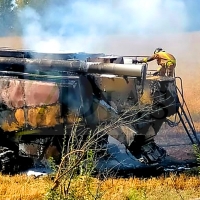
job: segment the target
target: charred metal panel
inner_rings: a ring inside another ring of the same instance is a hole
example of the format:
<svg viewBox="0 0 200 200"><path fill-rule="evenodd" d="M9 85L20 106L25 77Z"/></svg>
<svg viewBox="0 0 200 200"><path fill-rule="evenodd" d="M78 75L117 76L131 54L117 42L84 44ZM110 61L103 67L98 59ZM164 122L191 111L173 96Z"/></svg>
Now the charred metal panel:
<svg viewBox="0 0 200 200"><path fill-rule="evenodd" d="M42 59L40 58L47 59L63 59L61 60L76 59L85 60L89 57L92 58L96 58L100 56L104 56L104 54L91 54L82 52L78 53L50 53L38 52L22 50L17 50L5 48L0 48L0 57L7 57L24 58L33 58Z"/></svg>
<svg viewBox="0 0 200 200"><path fill-rule="evenodd" d="M79 110L83 107L81 94L80 89L79 77L75 77L72 79L63 78L58 82L60 83L50 82L47 80L38 81L18 79L13 77L2 77L0 80L0 87L1 91L0 96L1 109L0 116L0 125L2 130L6 132L18 131L23 129L24 130L32 128L53 127L57 125L65 123L69 124L73 124L78 119L79 121L82 120L80 115Z"/></svg>
<svg viewBox="0 0 200 200"><path fill-rule="evenodd" d="M38 81L24 80L5 78L2 77L0 80L0 91L1 89L0 98L0 102L1 104L5 104L9 109L13 109L20 108L28 106L32 106L34 107L44 105L49 105L57 103L59 98L59 90L58 86L54 83L46 83Z"/></svg>
<svg viewBox="0 0 200 200"><path fill-rule="evenodd" d="M144 105L146 106L160 103L168 109L172 106L174 106L176 107L176 101L177 95L175 83L175 79L174 78L166 77L157 77L159 76L154 77L150 76L149 78L148 76L144 84L144 88L143 93L140 97L139 99L140 105ZM174 111L169 113L169 116L175 113L176 111L176 109Z"/></svg>
<svg viewBox="0 0 200 200"><path fill-rule="evenodd" d="M107 56L103 57L98 57L94 58L96 57L90 58L88 58L87 61L90 62L94 62L109 63L114 63L123 64L120 62L116 62L119 57L115 56Z"/></svg>
<svg viewBox="0 0 200 200"><path fill-rule="evenodd" d="M93 116L93 120L95 119L96 121L95 122L96 124L100 124L101 122L105 122L105 121L109 122L111 120L111 116L112 117L116 114L114 113L113 113L111 109L104 104L103 103L101 104L99 100L98 102L97 102L93 104L93 108L95 108L95 112L93 114L94 118Z"/></svg>
<svg viewBox="0 0 200 200"><path fill-rule="evenodd" d="M130 78L132 77L125 78L112 75L100 75L102 76L97 76L95 79L97 85L102 92L102 94L104 97L111 105L112 106L118 110L122 110L130 108L130 106L134 106L137 102L138 100L138 96L136 87L137 83L137 79L135 78Z"/></svg>
<svg viewBox="0 0 200 200"><path fill-rule="evenodd" d="M151 89L150 87L151 81L147 80L144 82L143 91L142 95L140 95L139 102L139 103L141 106L145 106L152 105L153 103L153 98L151 94Z"/></svg>
<svg viewBox="0 0 200 200"><path fill-rule="evenodd" d="M7 132L20 131L32 129L47 128L54 127L57 125L63 124L65 122L70 125L71 124L72 125L76 122L82 122L83 120L81 117L76 115L77 114L72 112L70 113L66 113L64 117L61 114L61 107L60 103L55 105L41 107L27 108L20 108L15 110L15 111L11 110L7 110L3 111L0 112L0 126L3 131Z"/></svg>
<svg viewBox="0 0 200 200"><path fill-rule="evenodd" d="M142 110L142 108L138 113L136 118L138 119L137 121L132 124L137 133L138 138L140 138L139 140L147 141L152 138L157 134L166 118L176 113L178 108L179 104L177 101L177 97L175 84L175 80L174 78L162 77L147 77L147 80L145 81L143 93L139 99L139 103L141 107L146 109ZM136 141L137 145L140 142Z"/></svg>
<svg viewBox="0 0 200 200"><path fill-rule="evenodd" d="M60 106L58 103L57 105L47 106L43 107L25 108L16 109L15 111L9 110L7 110L0 112L0 125L2 130L6 132L10 132L15 131L24 130L32 128L52 127L59 124L63 122L62 118L61 117Z"/></svg>

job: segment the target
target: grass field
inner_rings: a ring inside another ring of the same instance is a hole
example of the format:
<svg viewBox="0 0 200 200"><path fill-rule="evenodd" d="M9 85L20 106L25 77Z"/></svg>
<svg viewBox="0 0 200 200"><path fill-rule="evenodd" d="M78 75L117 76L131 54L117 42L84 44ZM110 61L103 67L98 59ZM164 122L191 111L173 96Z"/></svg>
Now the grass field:
<svg viewBox="0 0 200 200"><path fill-rule="evenodd" d="M200 199L200 177L194 177L196 176L188 177L185 175L181 175L178 177L171 175L169 177L165 177L144 179L135 178L123 179L110 179L103 181L96 179L91 178L90 180L83 177L81 177L74 182L71 186L71 191L73 191L73 198L71 199L84 200L89 199L93 200L95 196L99 196L99 199L122 200L141 200L145 199L152 200L178 200L182 199L187 200L199 197ZM49 188L53 185L49 178L45 177L36 178L23 175L21 176L17 175L12 177L8 176L0 176L0 199L4 200L44 200Z"/></svg>

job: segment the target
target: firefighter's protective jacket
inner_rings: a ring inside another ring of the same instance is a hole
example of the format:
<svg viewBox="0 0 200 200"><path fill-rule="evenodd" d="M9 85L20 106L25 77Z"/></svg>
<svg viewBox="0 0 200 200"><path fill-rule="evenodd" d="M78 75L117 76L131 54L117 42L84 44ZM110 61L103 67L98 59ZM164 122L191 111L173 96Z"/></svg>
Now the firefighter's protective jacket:
<svg viewBox="0 0 200 200"><path fill-rule="evenodd" d="M164 51L163 51L156 53L153 55L149 57L143 59L142 61L144 62L148 62L156 59L157 60L157 64L161 66L157 69L158 72L162 71L162 75L163 75L165 74L166 70L170 71L168 72L170 76L173 76L173 71L176 66L176 60L174 56Z"/></svg>

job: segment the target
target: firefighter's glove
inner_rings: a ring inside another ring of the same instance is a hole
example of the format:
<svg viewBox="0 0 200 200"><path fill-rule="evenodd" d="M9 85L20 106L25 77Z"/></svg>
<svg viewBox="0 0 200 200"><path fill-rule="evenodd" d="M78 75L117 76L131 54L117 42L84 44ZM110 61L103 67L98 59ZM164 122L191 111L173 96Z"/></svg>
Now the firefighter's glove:
<svg viewBox="0 0 200 200"><path fill-rule="evenodd" d="M160 73L157 71L153 73L153 76L156 76Z"/></svg>

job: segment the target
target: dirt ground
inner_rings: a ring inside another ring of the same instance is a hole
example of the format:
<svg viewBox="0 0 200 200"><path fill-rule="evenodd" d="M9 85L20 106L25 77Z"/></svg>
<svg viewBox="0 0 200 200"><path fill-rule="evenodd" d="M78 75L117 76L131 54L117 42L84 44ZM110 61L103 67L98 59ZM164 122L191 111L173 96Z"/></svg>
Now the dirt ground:
<svg viewBox="0 0 200 200"><path fill-rule="evenodd" d="M184 93L185 100L193 118L199 138L200 128L200 102L199 98L200 94L200 83L199 79L200 69L200 32L194 32L190 33L182 33L170 35L154 36L120 36L110 36L100 39L95 47L95 40L93 45L95 49L94 53L101 53L123 55L151 55L156 47L161 47L168 52L173 54L177 59L176 76L181 77L183 81L183 85ZM156 137L157 142L166 148L168 153L173 156L180 160L186 160L194 157L192 147L189 139L182 126L177 127L172 129L165 125L164 125L157 138ZM19 48L24 48L22 38L16 37L10 38L0 38L0 47ZM156 69L157 67L156 62L152 61L149 65L149 69Z"/></svg>

